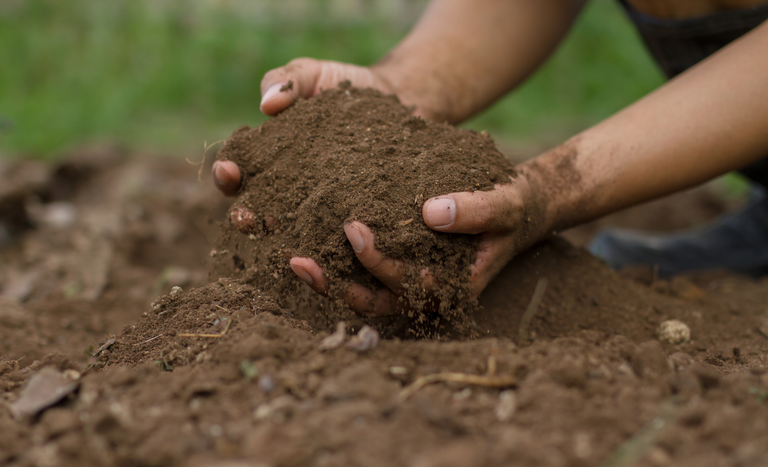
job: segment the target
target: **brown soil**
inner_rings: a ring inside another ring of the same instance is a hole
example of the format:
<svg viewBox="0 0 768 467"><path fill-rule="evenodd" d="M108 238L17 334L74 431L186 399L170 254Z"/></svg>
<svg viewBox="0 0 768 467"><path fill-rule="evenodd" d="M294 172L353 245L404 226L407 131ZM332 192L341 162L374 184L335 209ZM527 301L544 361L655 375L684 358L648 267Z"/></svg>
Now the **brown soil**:
<svg viewBox="0 0 768 467"><path fill-rule="evenodd" d="M116 151L87 150L50 167L26 162L0 163L0 231L4 232L0 252L0 464L14 466L292 466L357 465L408 466L511 465L534 466L762 466L768 464L768 291L767 281L714 272L657 281L650 275L617 273L562 240L542 244L515 259L481 297L482 310L471 315L482 339L449 341L384 339L373 349L362 353L345 347L320 351L326 331L306 322L244 276L205 283L205 265L218 228L211 219L224 219L228 205L209 184L196 182L195 169L179 161L120 156ZM10 408L28 392L24 386L45 367L65 372L64 381L77 381L77 389L36 416L14 419ZM690 326L692 341L675 345L658 340L659 323L676 318ZM549 279L542 301L524 337L530 344L518 343L520 321L540 278ZM427 375L436 380L403 398L403 390ZM362 322L349 322L350 333L356 333Z"/></svg>
<svg viewBox="0 0 768 467"><path fill-rule="evenodd" d="M233 266L247 269L248 282L277 292L276 299L287 306L280 296L295 295L299 285L286 260L295 255L314 258L330 279L332 298L340 298L349 279L374 288L384 287L358 261L342 230L343 223L358 220L373 229L377 247L392 258L407 257L415 269L406 274L404 298L411 312L420 312L438 302L441 317L455 320L463 312L472 310L475 302L470 295L469 274L479 242L477 236L438 233L426 227L421 214L423 202L436 195L460 191L491 190L495 184L509 183L514 170L487 136L414 117L394 96L387 96L370 89L355 89L346 81L337 88L325 91L313 99L300 101L275 118L254 129L240 127L220 150L217 158L237 162L243 173L243 186L232 209L219 247L229 253L216 255L218 276L231 276ZM429 269L439 284L429 296L424 292L419 271Z"/></svg>

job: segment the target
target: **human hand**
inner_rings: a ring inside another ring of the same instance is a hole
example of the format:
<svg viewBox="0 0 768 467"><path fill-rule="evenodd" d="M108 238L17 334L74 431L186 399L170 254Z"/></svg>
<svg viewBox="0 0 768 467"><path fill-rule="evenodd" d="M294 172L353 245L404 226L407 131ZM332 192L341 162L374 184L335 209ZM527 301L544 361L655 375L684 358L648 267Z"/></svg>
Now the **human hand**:
<svg viewBox="0 0 768 467"><path fill-rule="evenodd" d="M542 207L524 176L517 176L511 184L499 185L492 191L483 191L453 193L432 198L423 203L422 212L425 223L433 230L450 233L481 234L481 241L476 260L471 267L470 281L473 295L477 297L488 284L516 253L532 245L542 238L546 231ZM392 314L398 311L398 297L403 294L402 279L409 266L401 260L387 257L374 248L374 233L361 222L354 221L343 226L347 238L361 263L387 287L375 292L359 284L351 283L345 288L344 300L351 309L363 315L378 316ZM328 295L330 285L321 268L313 259L305 257L293 257L289 264L296 275L318 293ZM430 291L437 284L429 270L420 271L423 289Z"/></svg>
<svg viewBox="0 0 768 467"><path fill-rule="evenodd" d="M377 89L385 93L394 93L394 91L374 69L332 61L324 61L307 58L301 58L290 61L287 65L267 72L261 82L262 101L259 108L266 115L275 116L290 106L296 98L311 98L322 90L336 87L341 81L348 80L356 87ZM237 165L230 161L218 161L213 164L212 171L214 183L226 196L233 196L239 191L241 184L241 172Z"/></svg>

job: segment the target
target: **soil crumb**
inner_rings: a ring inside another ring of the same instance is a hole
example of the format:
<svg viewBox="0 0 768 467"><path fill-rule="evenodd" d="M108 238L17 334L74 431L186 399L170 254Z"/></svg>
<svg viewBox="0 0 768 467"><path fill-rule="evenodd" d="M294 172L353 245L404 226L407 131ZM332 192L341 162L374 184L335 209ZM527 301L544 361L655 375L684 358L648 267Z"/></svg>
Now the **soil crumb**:
<svg viewBox="0 0 768 467"><path fill-rule="evenodd" d="M471 296L469 277L479 242L478 236L439 233L428 228L422 219L422 205L428 198L452 192L492 190L496 184L509 183L515 169L496 148L490 137L444 124L431 123L412 115L412 110L400 104L396 97L370 89L358 89L343 81L338 88L327 90L312 99L297 101L291 108L257 128L240 127L219 151L218 159L236 161L243 174L243 187L225 225L219 245L229 254L214 255L217 272L231 275L233 269L247 270L254 283L286 297L298 283L287 262L298 255L316 260L331 282L330 298L340 299L351 280L375 290L383 286L358 261L342 230L345 223L357 220L370 227L375 235L375 246L391 258L408 258L409 266L404 272L402 308L409 310L409 316L423 322L438 319L460 324L468 312L477 308L477 301ZM425 268L432 272L438 285L430 294L423 289L420 274Z"/></svg>

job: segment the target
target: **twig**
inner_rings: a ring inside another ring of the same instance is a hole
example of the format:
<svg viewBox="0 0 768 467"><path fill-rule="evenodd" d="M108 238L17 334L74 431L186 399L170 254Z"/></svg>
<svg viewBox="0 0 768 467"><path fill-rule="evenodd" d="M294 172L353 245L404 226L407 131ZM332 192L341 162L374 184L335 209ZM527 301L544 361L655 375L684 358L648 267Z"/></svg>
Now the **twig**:
<svg viewBox="0 0 768 467"><path fill-rule="evenodd" d="M163 336L163 334L160 334L156 336L145 341L140 343L134 344L134 346L142 345L150 342L158 338Z"/></svg>
<svg viewBox="0 0 768 467"><path fill-rule="evenodd" d="M199 165L200 167L198 171L198 181L201 181L203 168L205 163L207 152L210 148L217 144L226 141L224 140L220 140L215 142L214 142L209 145L205 140L204 143L204 152L202 160L199 162L194 162L186 158L186 162L190 164L195 166Z"/></svg>
<svg viewBox="0 0 768 467"><path fill-rule="evenodd" d="M548 284L548 280L545 278L540 278L536 286L534 293L528 306L523 316L522 316L519 328L518 341L518 345L525 345L528 341L528 329L533 318L542 300Z"/></svg>
<svg viewBox="0 0 768 467"><path fill-rule="evenodd" d="M192 337L215 338L220 338L224 336L228 330L230 326L231 320L227 318L224 330L221 332L216 334L204 333L199 334L193 333L187 333L177 334L177 337Z"/></svg>
<svg viewBox="0 0 768 467"><path fill-rule="evenodd" d="M93 354L94 357L98 355L102 352L107 349L116 342L116 338L113 337L108 340L96 350Z"/></svg>
<svg viewBox="0 0 768 467"><path fill-rule="evenodd" d="M486 387L497 388L503 388L515 386L517 383L517 379L510 377L499 377L478 375L461 373L445 372L423 376L419 378L400 392L398 396L398 401L402 402L406 400L420 389L429 384L440 382L453 382Z"/></svg>

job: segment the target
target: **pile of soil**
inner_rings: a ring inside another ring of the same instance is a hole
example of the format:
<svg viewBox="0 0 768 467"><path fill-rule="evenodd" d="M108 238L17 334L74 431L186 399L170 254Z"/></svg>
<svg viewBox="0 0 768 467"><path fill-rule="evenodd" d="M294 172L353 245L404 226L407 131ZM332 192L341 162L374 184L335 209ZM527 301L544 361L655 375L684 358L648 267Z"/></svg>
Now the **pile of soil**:
<svg viewBox="0 0 768 467"><path fill-rule="evenodd" d="M196 169L177 161L126 157L98 150L85 158L82 153L51 167L29 163L0 163L0 193L0 225L7 234L0 252L0 464L14 467L95 465L269 467L341 465L438 467L463 465L492 466L764 466L768 458L768 282L716 272L682 276L669 280L614 272L593 257L563 241L544 242L516 258L479 298L483 309L471 315L481 339L445 341L384 339L365 352L342 345L327 350L327 331L308 322L244 276L205 283L205 263L219 228L213 220L224 220L228 206L210 185L196 182ZM37 398L28 387L43 374L61 375L63 395L28 415L18 415L19 401ZM659 339L659 324L673 318L690 327L691 340L673 344ZM543 300L519 343L520 322L539 280L549 279ZM348 322L348 343L362 322Z"/></svg>
<svg viewBox="0 0 768 467"><path fill-rule="evenodd" d="M353 88L345 81L338 88L326 90L311 99L298 101L292 107L257 128L240 127L224 144L217 159L237 162L243 174L243 184L220 246L235 244L240 248L217 258L226 265L238 265L250 270L251 282L263 289L279 290L278 296L289 294L297 280L286 262L292 256L306 256L316 260L330 280L332 298L340 298L349 279L376 289L384 286L361 266L343 232L343 224L357 219L374 230L376 247L389 257L406 259L415 268L407 270L403 286L407 291L403 298L410 312L421 312L437 303L441 317L452 319L474 309L476 302L470 293L469 274L479 243L479 236L439 233L428 228L422 218L422 204L431 197L452 192L490 190L497 184L509 183L514 169L495 147L490 137L444 124L428 122L412 115L412 110L400 104L396 97L373 90ZM422 286L419 271L429 268L439 285L428 295Z"/></svg>

